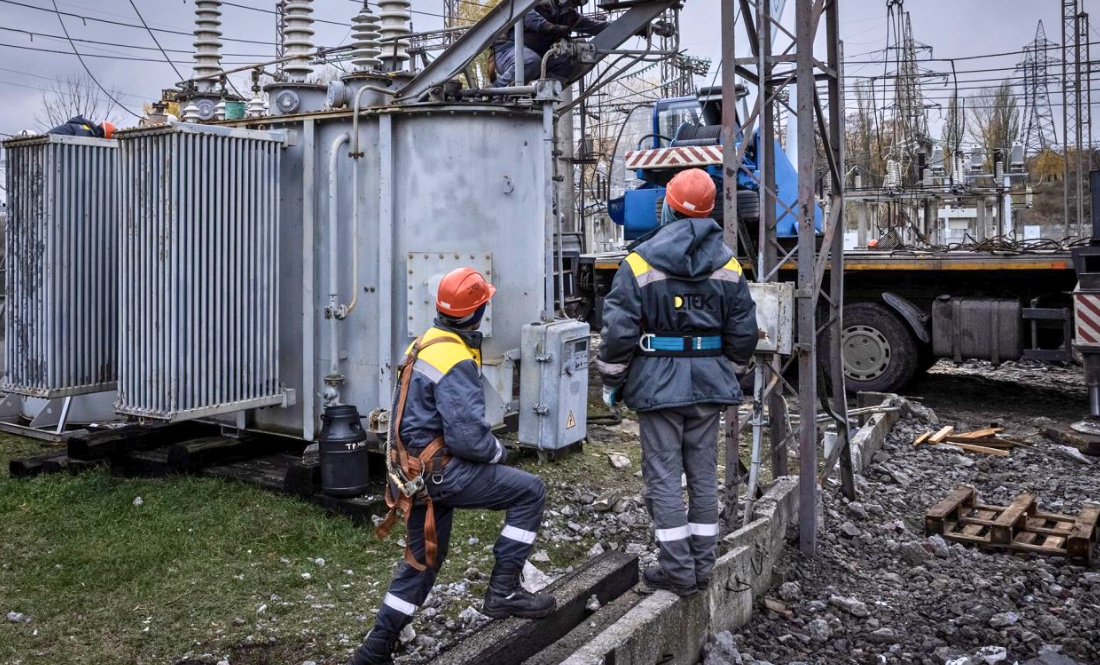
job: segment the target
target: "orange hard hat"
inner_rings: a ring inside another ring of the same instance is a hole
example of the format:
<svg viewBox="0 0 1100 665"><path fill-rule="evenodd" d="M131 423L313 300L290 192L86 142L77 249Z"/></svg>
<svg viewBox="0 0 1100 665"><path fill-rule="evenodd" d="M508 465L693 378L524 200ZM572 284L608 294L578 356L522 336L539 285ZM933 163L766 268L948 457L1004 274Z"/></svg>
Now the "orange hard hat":
<svg viewBox="0 0 1100 665"><path fill-rule="evenodd" d="M671 208L688 217L705 217L711 213L715 206L716 187L712 178L703 170L693 167L678 174L668 183L666 190L666 201Z"/></svg>
<svg viewBox="0 0 1100 665"><path fill-rule="evenodd" d="M488 283L482 275L472 268L464 267L453 270L445 275L440 282L437 293L436 306L439 311L449 316L459 318L467 316L473 313L480 307L491 299L496 292L495 287Z"/></svg>
<svg viewBox="0 0 1100 665"><path fill-rule="evenodd" d="M104 133L104 137L108 139L112 138L116 128L114 124L107 121L101 122L101 127Z"/></svg>

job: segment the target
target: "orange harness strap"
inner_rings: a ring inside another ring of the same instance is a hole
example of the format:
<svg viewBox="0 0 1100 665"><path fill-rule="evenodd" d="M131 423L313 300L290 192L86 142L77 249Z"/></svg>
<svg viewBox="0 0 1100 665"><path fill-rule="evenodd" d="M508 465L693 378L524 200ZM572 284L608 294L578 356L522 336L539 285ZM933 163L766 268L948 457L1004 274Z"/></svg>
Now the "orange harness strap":
<svg viewBox="0 0 1100 665"><path fill-rule="evenodd" d="M400 436L400 429L412 375L412 368L422 350L436 343L461 343L448 335L423 342L423 336L416 340L400 367L400 389L395 409L393 433L388 462L399 468L408 482L415 482L440 471L449 463L451 456L447 454L444 437L438 437L431 441L419 455L411 457ZM421 499L426 507L424 530L425 550L425 564L418 563L411 547L411 540L407 536L404 558L409 565L421 572L435 566L438 553L438 543L433 502L421 480L421 490L412 496L393 491L393 483L386 482L385 499L389 511L383 521L375 530L376 538L385 539L394 525L399 512L403 514L407 530L415 499Z"/></svg>

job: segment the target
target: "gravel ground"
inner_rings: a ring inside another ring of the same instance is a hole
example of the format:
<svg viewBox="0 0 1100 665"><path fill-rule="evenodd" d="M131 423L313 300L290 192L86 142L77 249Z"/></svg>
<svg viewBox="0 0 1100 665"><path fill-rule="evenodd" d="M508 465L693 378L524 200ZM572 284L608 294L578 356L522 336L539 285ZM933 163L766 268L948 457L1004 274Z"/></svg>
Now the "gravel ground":
<svg viewBox="0 0 1100 665"><path fill-rule="evenodd" d="M857 478L858 502L848 503L831 484L823 497L825 517L817 558L804 561L793 547L786 550L776 572L778 586L769 596L770 609L761 601L752 622L736 635L721 635L710 645L705 665L732 663L907 663L964 665L968 663L1100 663L1100 572L1059 558L989 553L923 536L923 513L961 483L975 486L983 503L1004 505L1023 490L1037 492L1041 510L1074 514L1085 500L1100 501L1100 459L1091 464L1073 460L1035 432L1044 419L1067 421L1080 416L1085 397L1079 370L1014 365L997 370L975 362L958 368L941 365L916 388L926 403L944 407L930 421L911 416L897 424L866 476ZM963 432L998 421L1007 428L1004 435L1036 444L1034 448L1017 447L1007 459L928 448L910 449L913 438L943 422Z"/></svg>

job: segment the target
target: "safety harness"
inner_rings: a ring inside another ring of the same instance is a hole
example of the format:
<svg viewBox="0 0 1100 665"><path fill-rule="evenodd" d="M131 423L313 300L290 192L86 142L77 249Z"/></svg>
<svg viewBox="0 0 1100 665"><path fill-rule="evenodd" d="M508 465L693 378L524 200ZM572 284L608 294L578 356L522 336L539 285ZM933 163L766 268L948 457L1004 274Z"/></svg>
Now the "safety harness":
<svg viewBox="0 0 1100 665"><path fill-rule="evenodd" d="M440 336L424 342L422 336L414 342L399 369L400 380L398 397L396 401L392 432L386 443L387 472L392 483L387 483L385 497L389 512L374 532L379 539L386 538L396 522L398 512L403 513L407 530L410 517L416 501L420 500L426 507L424 527L425 563L418 562L411 548L411 538L406 536L405 561L415 569L422 572L435 566L438 550L438 543L433 501L426 488L425 477L439 476L451 459L442 436L434 438L419 455L414 456L409 453L401 438L400 430L414 366L421 351L437 343L462 343L450 336ZM395 485L398 491L396 496L393 489Z"/></svg>
<svg viewBox="0 0 1100 665"><path fill-rule="evenodd" d="M665 333L646 333L641 336L638 346L642 352L638 355L660 357L710 357L722 355L722 338L719 334Z"/></svg>

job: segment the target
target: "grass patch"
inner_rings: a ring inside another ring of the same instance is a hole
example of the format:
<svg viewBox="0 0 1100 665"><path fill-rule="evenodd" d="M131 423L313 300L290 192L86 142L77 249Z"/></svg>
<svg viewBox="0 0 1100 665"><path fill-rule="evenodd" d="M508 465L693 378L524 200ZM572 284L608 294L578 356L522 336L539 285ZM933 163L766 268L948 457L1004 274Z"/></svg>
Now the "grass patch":
<svg viewBox="0 0 1100 665"><path fill-rule="evenodd" d="M378 542L369 530L303 502L235 483L181 476L164 479L125 479L98 470L74 476L63 474L14 480L0 474L0 665L116 665L165 663L212 664L227 656L233 665L292 665L307 660L341 664L368 629L402 551L400 525L386 542ZM498 512L461 510L456 513L450 556L440 575L440 583L460 580L471 565L482 571L482 579L468 586L480 598L493 560L492 549L504 516ZM542 466L532 456L519 465L547 477L573 478L611 472L605 456L593 457L591 450ZM9 459L46 453L52 449L20 437L0 436L0 462L5 470ZM566 543L557 549L543 537L536 546L548 550L555 565L566 566L582 561L591 543ZM2 619L10 611L31 616L31 623L14 623ZM466 607L455 604L442 609L451 617Z"/></svg>

